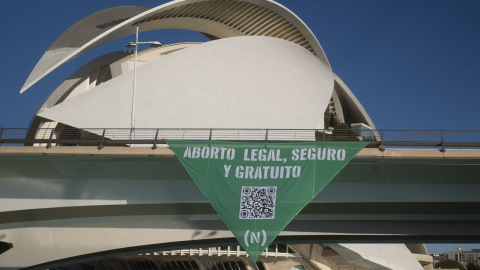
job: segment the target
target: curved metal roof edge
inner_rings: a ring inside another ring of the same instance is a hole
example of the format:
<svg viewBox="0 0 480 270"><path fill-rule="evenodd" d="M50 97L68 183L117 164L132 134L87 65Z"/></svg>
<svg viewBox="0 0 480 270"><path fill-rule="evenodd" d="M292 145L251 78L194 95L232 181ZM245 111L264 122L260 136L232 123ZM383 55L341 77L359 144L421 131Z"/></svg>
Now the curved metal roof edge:
<svg viewBox="0 0 480 270"><path fill-rule="evenodd" d="M334 72L333 71L334 74L335 82L337 82L341 88L348 97L350 99L351 99L364 118L368 125L369 126L373 129L375 129L375 124L374 126L373 122L368 114L360 102L349 88L338 75Z"/></svg>
<svg viewBox="0 0 480 270"><path fill-rule="evenodd" d="M151 8L147 7L129 5L127 6L117 6L98 11L78 21L72 25L55 40L47 50L50 51L66 47L79 47L82 45L82 41L86 40L89 36L91 38L106 31L111 27L119 24L137 15L149 10ZM95 28L89 28L93 26ZM88 28L87 32L86 28Z"/></svg>
<svg viewBox="0 0 480 270"><path fill-rule="evenodd" d="M42 57L33 70L20 91L22 93L51 72L60 66L81 54L89 50L106 43L117 38L126 36L134 33L135 29L134 24L138 21L158 11L167 7L177 6L186 2L190 3L203 2L207 2L204 0L176 0L148 10L118 24L100 34L87 42L80 47L76 48L73 48L73 52L69 53L71 51L69 50L63 53L66 54L59 60L52 63L48 54L55 51L47 51ZM323 50L317 39L303 21L302 21L291 11L278 3L271 0L243 0L241 1L257 4L261 6L270 5L268 8L276 12L283 11L280 15L284 17L286 15L294 20L289 20L294 26L303 28L304 29L299 29L306 38L310 39L311 44L315 45L319 49L321 53L317 53L317 57L328 66L330 66ZM83 20L87 20L94 14L82 19Z"/></svg>
<svg viewBox="0 0 480 270"><path fill-rule="evenodd" d="M265 0L263 1L269 2L273 4L277 7L281 7L283 10L288 11L288 14L292 16L296 21L302 24L296 26L295 21L289 20L297 27L304 27L307 31L302 34L308 39L313 39L311 40L315 42L311 42L312 46L314 46L318 45L318 49L320 50L321 54L317 54L317 57L329 67L331 68L331 66L325 53L320 43L316 37L310 29L303 20L299 17L292 11L283 5L272 0ZM307 33L309 35L304 35ZM252 0L247 0L250 1Z"/></svg>
<svg viewBox="0 0 480 270"><path fill-rule="evenodd" d="M119 28L138 16L144 13L138 13L137 15L109 29L107 29L96 37L88 42L87 42L80 47L70 47L60 48L52 50L47 50L31 72L20 91L22 93L32 86L41 79L60 66L78 56L79 53L83 51L86 46L94 41L115 29ZM119 8L130 8L133 6L123 6L119 7L115 7L103 10L92 14L82 19L74 24L70 27L55 40L49 48L51 48L57 41L60 38L73 27L94 17L98 14L101 13L105 14L105 12L118 12ZM61 60L52 63L51 57L48 55L60 53L64 54Z"/></svg>

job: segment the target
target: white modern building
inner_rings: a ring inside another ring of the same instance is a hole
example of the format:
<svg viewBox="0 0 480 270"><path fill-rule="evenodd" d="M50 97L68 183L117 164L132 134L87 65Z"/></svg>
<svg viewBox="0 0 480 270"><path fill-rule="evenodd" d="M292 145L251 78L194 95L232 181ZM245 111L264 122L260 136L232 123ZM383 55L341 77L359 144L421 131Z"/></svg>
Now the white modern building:
<svg viewBox="0 0 480 270"><path fill-rule="evenodd" d="M332 71L323 49L311 31L297 16L284 7L272 1L174 1L152 9L128 6L113 8L95 13L72 26L51 45L28 78L21 92L62 64L89 50L120 37L135 34L138 25L139 32L169 28L194 30L203 33L213 41L201 44L195 43L171 44L140 52L137 61L131 51L115 52L95 59L80 69L55 90L42 106L33 122L32 127L48 128L60 125L78 128L159 128L221 128L324 129L323 114L330 100L332 109L341 121L348 123L362 123L374 128L373 122L354 95L338 76ZM104 18L113 19L106 23Z"/></svg>
<svg viewBox="0 0 480 270"><path fill-rule="evenodd" d="M269 136L283 140L315 140L315 130L324 129L324 113L329 105L340 120L348 124L359 123L374 128L372 120L349 88L333 71L318 40L300 18L283 6L271 0L176 0L151 9L133 6L115 7L92 14L72 26L53 43L37 64L22 88L21 93L61 65L90 50L115 39L140 33L131 50L113 52L94 59L80 68L53 91L33 118L31 138L46 138L50 136L61 139L103 136L110 140L122 135L113 132L101 133L105 129L130 129L130 139L138 139L151 134L154 129L172 129L172 133L156 134L161 138L187 138L185 129L194 129L194 138L209 139L233 138L226 130L235 130L237 140L257 140L266 136L263 130L271 129ZM3 226L6 237L0 240L14 243L14 248L0 255L0 269L61 266L70 269L316 269L432 269L431 260L423 244L341 244L299 241L295 243L295 230L287 233L291 242L275 243L260 258L257 264L251 263L241 248L231 242L231 233L223 228L208 228L215 215L202 213L207 217L197 224L173 217L185 211L172 207L169 203L196 203L206 201L194 190L179 192L181 184L194 189L179 168L170 168L168 163L163 165L161 190L157 196L165 196L152 202L153 194L144 195L132 186L134 181L113 183L108 176L100 176L99 169L92 169L96 174L81 184L73 180L91 173L84 169L73 172L67 184L57 184L56 176L50 172L45 174L46 180L39 181L38 189L65 194L49 199L23 201L19 204L4 206L1 211L10 213L11 220L20 220L24 213L34 214L36 209L53 218L35 223L10 222ZM142 39L141 33L159 29L186 29L200 32L209 38L210 42L169 44L135 52ZM102 215L116 210L110 205L139 203L165 209L171 207L162 218L138 216L132 220L119 214L112 218ZM109 200L114 197L110 192L90 194L87 187L98 185L100 191L112 184L115 191L131 192L125 200ZM90 206L97 216L88 218L82 215L60 219L67 209L79 206L87 212ZM42 251L24 261L25 252ZM115 257L101 255L120 248ZM149 177L145 176L136 185L148 184ZM219 238L217 245L201 241ZM54 135L42 128L56 128ZM68 167L56 168L63 174ZM273 130L296 130L288 133ZM179 185L174 179L183 179ZM248 129L260 131L253 134ZM167 154L169 162L174 158ZM151 248L144 246L160 244ZM42 181L50 186L41 186Z"/></svg>

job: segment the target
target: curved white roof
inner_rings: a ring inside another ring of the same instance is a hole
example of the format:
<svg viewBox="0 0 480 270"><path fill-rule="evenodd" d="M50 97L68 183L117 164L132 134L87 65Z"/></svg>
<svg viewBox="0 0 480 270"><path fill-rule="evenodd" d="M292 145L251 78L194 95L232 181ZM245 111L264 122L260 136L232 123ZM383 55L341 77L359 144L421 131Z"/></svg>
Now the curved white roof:
<svg viewBox="0 0 480 270"><path fill-rule="evenodd" d="M216 0L176 0L148 10L142 7L128 6L113 8L98 12L83 19L71 27L54 42L37 64L20 91L22 93L42 78L61 65L89 50L118 38L134 34L137 24L141 31L172 28L194 30L220 38L239 36L267 36L281 38L298 44L317 56L324 63L329 66L327 58L316 38L306 25L293 13L283 6L271 0L236 0L232 1Z"/></svg>
<svg viewBox="0 0 480 270"><path fill-rule="evenodd" d="M255 36L257 37L236 37L217 40L186 48L151 61L137 68L137 78L135 119L137 128L238 128L323 129L323 114L333 92L334 74L328 66L303 48L293 43L277 38ZM131 120L131 103L133 71L129 71L97 86L88 91L40 112L39 116L77 128L130 128Z"/></svg>

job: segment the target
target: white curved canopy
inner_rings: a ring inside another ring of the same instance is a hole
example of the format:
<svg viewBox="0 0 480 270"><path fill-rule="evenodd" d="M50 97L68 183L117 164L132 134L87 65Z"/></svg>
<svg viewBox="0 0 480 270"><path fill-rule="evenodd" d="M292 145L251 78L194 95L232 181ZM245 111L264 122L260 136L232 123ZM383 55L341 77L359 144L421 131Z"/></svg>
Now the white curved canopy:
<svg viewBox="0 0 480 270"><path fill-rule="evenodd" d="M148 10L142 7L129 6L113 8L98 12L83 19L70 28L56 40L42 57L33 70L20 91L22 93L42 78L61 65L89 50L116 39L133 34L138 24L140 31L146 31L172 28L194 30L221 38L246 35L253 36L267 36L281 38L298 44L317 56L324 63L329 66L326 56L316 38L306 25L293 13L282 5L270 0L236 0L232 1L216 0L176 0Z"/></svg>
<svg viewBox="0 0 480 270"><path fill-rule="evenodd" d="M91 40L103 35L113 27L126 21L139 14L148 10L148 8L135 6L120 6L103 10L95 13L83 19L76 23L68 29L54 42L51 45L36 65L27 79L20 91L22 93L38 81L63 64L74 58L82 53L80 49ZM106 41L107 42L116 39L116 37Z"/></svg>
<svg viewBox="0 0 480 270"><path fill-rule="evenodd" d="M240 128L319 129L323 128L323 113L333 92L334 74L328 66L313 55L296 44L277 38L255 36L257 37L236 37L217 40L186 48L147 63L137 68L137 93L135 119L137 128ZM40 112L38 116L78 128L130 128L131 120L131 103L133 71L129 71L88 91Z"/></svg>

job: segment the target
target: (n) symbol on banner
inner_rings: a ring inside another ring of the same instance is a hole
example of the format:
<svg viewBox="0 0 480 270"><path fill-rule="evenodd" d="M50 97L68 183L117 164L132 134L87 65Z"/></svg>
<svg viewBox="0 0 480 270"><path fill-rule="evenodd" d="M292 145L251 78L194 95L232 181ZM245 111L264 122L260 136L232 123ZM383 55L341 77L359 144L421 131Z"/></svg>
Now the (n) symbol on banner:
<svg viewBox="0 0 480 270"><path fill-rule="evenodd" d="M248 248L250 242L252 245L255 241L258 245L260 242L261 239L262 241L261 247L262 246L264 246L266 242L267 238L265 229L260 232L250 232L250 230L248 230L245 232L244 239L245 244ZM250 241L248 241L249 239L249 232L250 234Z"/></svg>

